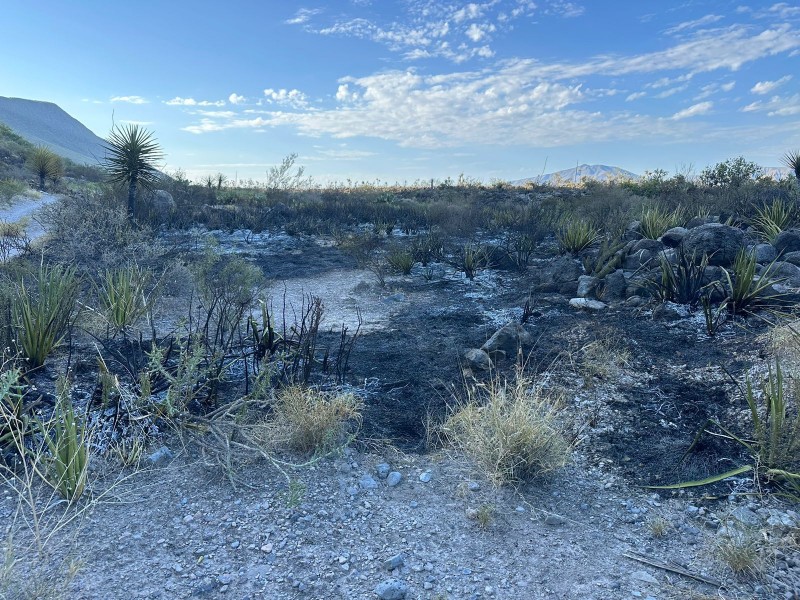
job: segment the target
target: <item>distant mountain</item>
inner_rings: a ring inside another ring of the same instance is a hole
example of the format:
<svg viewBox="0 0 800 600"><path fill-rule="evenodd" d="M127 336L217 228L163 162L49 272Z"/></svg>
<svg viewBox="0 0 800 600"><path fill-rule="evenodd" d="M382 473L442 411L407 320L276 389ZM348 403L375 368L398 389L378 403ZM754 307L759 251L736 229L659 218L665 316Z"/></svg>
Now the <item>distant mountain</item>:
<svg viewBox="0 0 800 600"><path fill-rule="evenodd" d="M638 179L640 176L618 167L603 165L592 165L584 164L577 167L535 177L530 177L510 182L515 185L523 185L529 182L537 183L541 185L563 183L580 183L584 177L592 180L604 182L619 179Z"/></svg>
<svg viewBox="0 0 800 600"><path fill-rule="evenodd" d="M763 171L764 175L773 179L777 180L781 180L788 177L794 177L794 173L789 168L785 167L763 167Z"/></svg>
<svg viewBox="0 0 800 600"><path fill-rule="evenodd" d="M77 163L95 165L104 155L103 140L55 104L46 102L0 96L0 121L10 127L14 132L33 143L45 145L56 153Z"/></svg>

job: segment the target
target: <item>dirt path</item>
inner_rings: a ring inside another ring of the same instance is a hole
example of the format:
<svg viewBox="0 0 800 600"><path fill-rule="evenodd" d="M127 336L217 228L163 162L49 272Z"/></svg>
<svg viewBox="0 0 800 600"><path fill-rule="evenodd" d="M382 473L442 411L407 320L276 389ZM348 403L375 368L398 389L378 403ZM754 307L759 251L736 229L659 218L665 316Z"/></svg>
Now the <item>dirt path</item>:
<svg viewBox="0 0 800 600"><path fill-rule="evenodd" d="M58 196L53 194L41 192L38 198L30 196L15 196L14 202L9 206L0 207L0 221L12 223L20 221L24 219L31 219L27 228L28 235L32 243L45 234L44 230L42 226L36 219L37 212L43 207L57 200Z"/></svg>

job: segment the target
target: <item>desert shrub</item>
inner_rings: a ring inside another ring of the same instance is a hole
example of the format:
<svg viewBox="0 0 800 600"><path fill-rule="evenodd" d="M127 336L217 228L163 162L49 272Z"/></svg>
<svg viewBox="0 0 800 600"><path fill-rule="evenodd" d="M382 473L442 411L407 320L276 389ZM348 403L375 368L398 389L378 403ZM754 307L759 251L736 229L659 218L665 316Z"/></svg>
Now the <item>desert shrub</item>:
<svg viewBox="0 0 800 600"><path fill-rule="evenodd" d="M31 277L33 283L27 285L24 278L20 283L13 304L13 316L15 324L18 329L17 344L19 349L26 358L28 368L36 368L41 366L51 351L60 345L70 325L79 290L79 280L74 267L53 266L41 266L39 273Z"/></svg>
<svg viewBox="0 0 800 600"><path fill-rule="evenodd" d="M597 243L600 238L600 231L590 223L579 219L569 220L562 228L557 235L557 239L562 252L569 253L575 255Z"/></svg>
<svg viewBox="0 0 800 600"><path fill-rule="evenodd" d="M703 185L710 187L739 187L754 180L763 174L763 169L753 162L747 161L744 157L740 156L718 163L712 167L708 167L701 172L699 176L699 182Z"/></svg>
<svg viewBox="0 0 800 600"><path fill-rule="evenodd" d="M524 270L529 264L539 241L535 236L523 233L516 233L508 237L505 242L504 249L507 255L518 269Z"/></svg>
<svg viewBox="0 0 800 600"><path fill-rule="evenodd" d="M18 254L24 254L30 251L31 247L31 240L27 233L28 218L13 222L7 222L0 220L0 259L4 262L8 260L11 256Z"/></svg>
<svg viewBox="0 0 800 600"><path fill-rule="evenodd" d="M413 238L411 244L411 252L415 261L422 263L423 266L427 266L429 262L435 262L442 261L444 257L444 241L443 237L438 231L434 230L419 235Z"/></svg>
<svg viewBox="0 0 800 600"><path fill-rule="evenodd" d="M132 263L145 264L158 258L164 252L163 248L154 238L150 229L135 226L129 223L124 209L109 189L99 192L67 197L43 207L42 218L49 233L46 242L45 252L56 262L94 268L113 267Z"/></svg>
<svg viewBox="0 0 800 600"><path fill-rule="evenodd" d="M307 452L324 453L340 445L350 423L360 424L362 405L361 400L353 394L335 393L327 393L299 386L290 386L279 390L275 404L272 430L275 441L299 452Z"/></svg>
<svg viewBox="0 0 800 600"><path fill-rule="evenodd" d="M468 243L464 245L458 257L458 268L463 271L466 277L471 280L484 268L488 265L488 255L485 248Z"/></svg>
<svg viewBox="0 0 800 600"><path fill-rule="evenodd" d="M5 201L10 199L16 195L25 193L28 186L22 181L6 178L8 179L0 179L0 201Z"/></svg>
<svg viewBox="0 0 800 600"><path fill-rule="evenodd" d="M569 457L570 447L559 426L560 398L540 388L519 370L513 382L496 378L487 383L478 384L468 389L466 401L455 404L442 428L443 437L451 446L474 462L491 481L498 485L525 481L563 466Z"/></svg>
<svg viewBox="0 0 800 600"><path fill-rule="evenodd" d="M103 272L99 283L96 287L102 311L114 333L124 332L147 312L155 299L155 295L151 285L152 281L152 273L136 265L115 269L108 269Z"/></svg>

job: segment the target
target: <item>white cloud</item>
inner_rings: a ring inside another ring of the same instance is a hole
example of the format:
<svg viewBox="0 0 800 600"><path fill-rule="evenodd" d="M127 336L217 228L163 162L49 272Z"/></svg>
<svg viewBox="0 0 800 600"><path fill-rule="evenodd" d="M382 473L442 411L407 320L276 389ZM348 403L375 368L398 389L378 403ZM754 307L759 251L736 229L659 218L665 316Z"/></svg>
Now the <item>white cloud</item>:
<svg viewBox="0 0 800 600"><path fill-rule="evenodd" d="M234 92L229 95L228 100L230 103L236 105L245 103L247 101L246 97L239 95Z"/></svg>
<svg viewBox="0 0 800 600"><path fill-rule="evenodd" d="M338 88L335 97L337 101L342 102L351 102L356 101L359 97L357 93L350 91L349 85L345 83L338 86Z"/></svg>
<svg viewBox="0 0 800 600"><path fill-rule="evenodd" d="M176 97L172 99L164 102L164 104L172 106L224 106L226 101L198 101L192 98L186 98Z"/></svg>
<svg viewBox="0 0 800 600"><path fill-rule="evenodd" d="M673 35L688 30L701 28L702 27L722 20L724 17L720 15L708 14L698 19L690 21L683 22L675 26L670 28L665 31L666 34Z"/></svg>
<svg viewBox="0 0 800 600"><path fill-rule="evenodd" d="M683 85L679 86L665 90L653 96L654 98L661 99L667 98L681 92L686 90L688 87L688 83Z"/></svg>
<svg viewBox="0 0 800 600"><path fill-rule="evenodd" d="M735 80L724 83L713 83L703 86L700 92L693 98L696 100L701 100L721 92L729 92L733 90L736 84Z"/></svg>
<svg viewBox="0 0 800 600"><path fill-rule="evenodd" d="M113 102L127 103L139 105L148 103L150 101L140 96L134 96L116 96L111 98L110 101Z"/></svg>
<svg viewBox="0 0 800 600"><path fill-rule="evenodd" d="M294 108L307 108L309 104L307 96L299 90L295 89L290 90L284 89L275 90L270 88L264 90L265 97L268 102L288 106Z"/></svg>
<svg viewBox="0 0 800 600"><path fill-rule="evenodd" d="M695 104L672 115L671 119L676 121L701 115L706 114L713 108L713 102L709 101L706 101Z"/></svg>
<svg viewBox="0 0 800 600"><path fill-rule="evenodd" d="M776 117L791 116L800 114L800 93L784 97L776 95L765 101L760 101L754 102L742 108L742 112L764 112L771 117Z"/></svg>
<svg viewBox="0 0 800 600"><path fill-rule="evenodd" d="M321 13L323 9L313 9L301 8L295 13L295 17L285 20L284 23L292 25L298 25L307 23L314 16Z"/></svg>
<svg viewBox="0 0 800 600"><path fill-rule="evenodd" d="M768 10L769 12L774 13L780 18L787 19L800 16L800 6L794 5L790 5L784 2L780 2L772 5Z"/></svg>
<svg viewBox="0 0 800 600"><path fill-rule="evenodd" d="M626 102L628 102L636 100L644 97L647 96L647 92L641 91L639 92L632 93L625 98Z"/></svg>
<svg viewBox="0 0 800 600"><path fill-rule="evenodd" d="M755 94L762 95L766 95L772 92L779 87L793 78L790 74L774 81L759 81L752 87L750 91Z"/></svg>

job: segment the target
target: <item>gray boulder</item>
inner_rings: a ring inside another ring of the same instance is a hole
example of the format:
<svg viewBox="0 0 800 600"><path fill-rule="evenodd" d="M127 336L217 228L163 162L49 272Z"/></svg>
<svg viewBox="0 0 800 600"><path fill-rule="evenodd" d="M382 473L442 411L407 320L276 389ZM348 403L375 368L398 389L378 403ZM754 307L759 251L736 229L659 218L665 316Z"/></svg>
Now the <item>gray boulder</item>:
<svg viewBox="0 0 800 600"><path fill-rule="evenodd" d="M397 579L390 579L380 583L375 589L375 593L380 600L404 600L407 596L409 590L407 585L403 582Z"/></svg>
<svg viewBox="0 0 800 600"><path fill-rule="evenodd" d="M681 248L690 255L694 255L698 261L705 253L709 258L709 264L719 266L730 266L734 261L738 253L744 246L744 233L737 228L717 223L708 223L689 230L681 242Z"/></svg>
<svg viewBox="0 0 800 600"><path fill-rule="evenodd" d="M783 254L800 251L800 229L794 228L781 232L775 239L774 244L776 251Z"/></svg>
<svg viewBox="0 0 800 600"><path fill-rule="evenodd" d="M800 267L788 262L780 261L782 262L776 262L769 271L770 278L778 280L786 286L793 288L800 288Z"/></svg>
<svg viewBox="0 0 800 600"><path fill-rule="evenodd" d="M533 283L538 292L561 292L566 289L568 293L573 293L579 277L584 274L584 269L580 262L575 259L568 256L560 256L542 265L538 268L532 271L534 279Z"/></svg>
<svg viewBox="0 0 800 600"><path fill-rule="evenodd" d="M783 254L781 257L784 262L790 263L795 265L800 266L800 251L796 251Z"/></svg>
<svg viewBox="0 0 800 600"><path fill-rule="evenodd" d="M757 261L760 264L770 263L777 258L777 252L774 246L768 243L760 243L748 248L750 250L754 253Z"/></svg>
<svg viewBox="0 0 800 600"><path fill-rule="evenodd" d="M493 361L507 357L516 357L519 350L533 345L533 336L519 323L512 322L505 325L495 332L481 348Z"/></svg>
<svg viewBox="0 0 800 600"><path fill-rule="evenodd" d="M589 275L583 275L578 278L577 296L583 298L593 296L600 280L596 277Z"/></svg>
<svg viewBox="0 0 800 600"><path fill-rule="evenodd" d="M590 311L599 311L603 310L607 308L607 304L597 300L593 300L585 298L574 298L569 301L569 305L575 308L582 309Z"/></svg>
<svg viewBox="0 0 800 600"><path fill-rule="evenodd" d="M602 288L601 298L606 301L621 300L625 298L627 285L623 270L617 270L606 276L602 281L599 288Z"/></svg>
<svg viewBox="0 0 800 600"><path fill-rule="evenodd" d="M686 229L691 229L707 224L716 222L718 220L714 217L710 216L704 217L695 217L689 220L686 225Z"/></svg>
<svg viewBox="0 0 800 600"><path fill-rule="evenodd" d="M161 217L167 217L173 214L176 210L177 206L175 201L171 194L165 190L156 190L152 195L150 199L150 208L155 214Z"/></svg>
<svg viewBox="0 0 800 600"><path fill-rule="evenodd" d="M464 355L464 360L468 367L475 370L489 370L493 368L493 363L488 353L481 349L472 348L466 351Z"/></svg>
<svg viewBox="0 0 800 600"><path fill-rule="evenodd" d="M665 232L661 237L659 241L669 248L674 248L678 246L688 232L688 229L681 227L673 227Z"/></svg>

